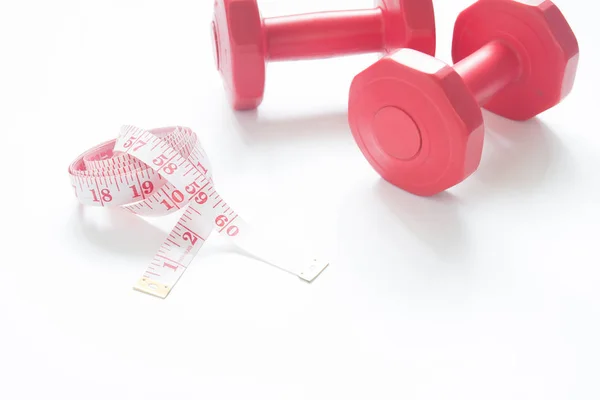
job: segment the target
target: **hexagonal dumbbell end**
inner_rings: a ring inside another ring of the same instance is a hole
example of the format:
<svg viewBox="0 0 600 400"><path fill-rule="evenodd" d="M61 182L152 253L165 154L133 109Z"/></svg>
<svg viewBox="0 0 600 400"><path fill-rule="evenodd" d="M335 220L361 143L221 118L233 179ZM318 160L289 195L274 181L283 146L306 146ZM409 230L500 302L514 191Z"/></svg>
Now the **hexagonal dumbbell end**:
<svg viewBox="0 0 600 400"><path fill-rule="evenodd" d="M266 18L261 18L256 0L215 0L212 27L215 61L222 77L229 101L236 110L254 109L262 102L265 85L265 61L278 61L327 58L337 56L378 52L385 54L400 48L409 47L434 55L436 40L435 19L432 0L375 0L375 7L370 9L330 11Z"/></svg>
<svg viewBox="0 0 600 400"><path fill-rule="evenodd" d="M513 120L527 120L555 106L571 92L575 79L579 56L579 47L576 37L564 16L555 4L548 0L479 0L460 14L455 23L452 54L455 66L479 99L482 107L497 114ZM481 49L494 43L500 43L516 55L516 67L507 81L494 87L494 79L501 61L482 66L477 64ZM468 68L463 68L463 64L468 64Z"/></svg>
<svg viewBox="0 0 600 400"><path fill-rule="evenodd" d="M479 165L482 152L484 131L482 114L480 108L459 75L452 68L432 57L411 49L403 49L390 56L383 58L356 76L351 84L348 107L349 124L355 140L367 160L383 179L411 193L422 196L430 196L456 185L474 172Z"/></svg>
<svg viewBox="0 0 600 400"><path fill-rule="evenodd" d="M482 149L484 129L480 106L505 117L517 120L528 119L554 106L568 94L573 86L579 55L577 40L564 16L552 2L547 0L480 0L460 14L456 23L453 53L455 64L452 68L432 58L410 50L403 50L376 63L356 77L351 87L349 105L349 121L354 137L368 160L384 179L412 193L425 196L442 191L462 181L478 167Z"/></svg>
<svg viewBox="0 0 600 400"><path fill-rule="evenodd" d="M212 27L215 63L221 74L229 101L236 110L255 109L262 101L265 84L265 56L262 23L256 0L215 0Z"/></svg>

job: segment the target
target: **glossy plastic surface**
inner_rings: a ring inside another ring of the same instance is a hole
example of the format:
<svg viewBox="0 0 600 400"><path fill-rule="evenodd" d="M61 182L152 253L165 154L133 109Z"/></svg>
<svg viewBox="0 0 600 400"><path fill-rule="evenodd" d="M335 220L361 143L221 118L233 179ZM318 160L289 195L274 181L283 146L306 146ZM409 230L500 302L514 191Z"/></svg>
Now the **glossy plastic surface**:
<svg viewBox="0 0 600 400"><path fill-rule="evenodd" d="M213 31L216 65L220 72L231 104L235 110L255 109L261 103L264 93L266 60L279 61L324 58L374 52L386 54L405 47L413 48L431 55L435 54L436 40L435 20L432 0L378 0L372 9L314 13L262 19L255 0L216 0L214 8Z"/></svg>
<svg viewBox="0 0 600 400"><path fill-rule="evenodd" d="M216 0L214 4L213 34L215 53L215 64L221 75L224 87L230 103L234 109L240 110L256 108L261 102L264 94L265 74L265 55L262 28L262 20L255 0Z"/></svg>
<svg viewBox="0 0 600 400"><path fill-rule="evenodd" d="M474 101L479 105L485 104L488 100L492 98L499 92L512 83L518 81L522 73L522 67L517 53L511 48L504 43L499 41L494 41L485 45L474 53L463 59L458 63L454 65L455 71L460 75L474 97Z"/></svg>
<svg viewBox="0 0 600 400"><path fill-rule="evenodd" d="M423 196L433 195L460 183L478 168L482 154L484 129L481 106L508 118L520 120L528 119L555 105L570 92L574 81L579 51L575 37L564 17L551 1L480 0L462 13L457 21L453 52L457 62L453 68L430 56L406 48L382 59L356 76L351 85L349 101L349 123L356 142L372 166L384 179L409 192ZM381 122L381 112L385 112L385 122ZM401 110L390 114L389 109Z"/></svg>
<svg viewBox="0 0 600 400"><path fill-rule="evenodd" d="M348 114L352 134L363 154L376 171L387 181L411 193L422 196L431 196L456 184L474 172L479 164L482 151L484 130L481 110L474 101L460 101L472 97L468 89L456 72L444 63L430 56L411 49L402 49L391 56L383 58L356 76L351 85ZM382 112L388 113L390 108L397 110L384 121L380 121Z"/></svg>
<svg viewBox="0 0 600 400"><path fill-rule="evenodd" d="M281 61L336 57L340 55L356 54L380 51L383 47L383 31L384 21L382 8L376 8L369 10L355 10L335 12L322 12L311 14L296 15L263 19L263 24L266 46L268 61Z"/></svg>
<svg viewBox="0 0 600 400"><path fill-rule="evenodd" d="M479 0L460 14L455 24L452 54L454 62L457 63L479 50L488 43L499 41L513 49L520 61L520 75L481 105L488 110L507 118L515 120L527 120L556 105L571 91L575 78L579 55L579 48L577 40L565 17L553 2L545 0ZM489 79L494 79L495 70L489 72Z"/></svg>

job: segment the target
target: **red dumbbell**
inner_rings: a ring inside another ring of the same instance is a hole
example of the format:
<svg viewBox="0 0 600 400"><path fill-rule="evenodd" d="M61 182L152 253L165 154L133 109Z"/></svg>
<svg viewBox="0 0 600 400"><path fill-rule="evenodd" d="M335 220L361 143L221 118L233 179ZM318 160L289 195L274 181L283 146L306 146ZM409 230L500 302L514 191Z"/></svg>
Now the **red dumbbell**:
<svg viewBox="0 0 600 400"><path fill-rule="evenodd" d="M484 125L481 107L511 120L527 120L556 105L571 91L575 78L579 55L578 41L561 11L549 0L479 0L461 13L455 23L453 43L453 68L430 56L408 49L403 49L380 60L356 76L351 85L349 101L349 122L354 137L363 153L375 170L388 182L416 195L429 196L445 190L461 182L479 167L483 147Z"/></svg>
<svg viewBox="0 0 600 400"><path fill-rule="evenodd" d="M214 16L212 24L215 62L223 78L225 90L234 109L241 110L257 108L262 101L265 84L265 64L267 60L276 61L327 58L337 56L376 52L387 54L400 48L409 47L434 56L436 37L434 12L432 0L378 0L374 9L314 13L261 19L256 0L214 0Z"/></svg>

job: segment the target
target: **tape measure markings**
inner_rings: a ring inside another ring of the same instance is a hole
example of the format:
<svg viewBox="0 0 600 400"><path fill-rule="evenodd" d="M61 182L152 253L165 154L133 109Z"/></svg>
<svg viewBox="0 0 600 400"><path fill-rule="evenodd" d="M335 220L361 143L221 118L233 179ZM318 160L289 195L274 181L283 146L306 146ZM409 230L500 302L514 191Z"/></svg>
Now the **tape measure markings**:
<svg viewBox="0 0 600 400"><path fill-rule="evenodd" d="M214 230L232 240L235 245L264 261L308 281L313 281L329 264L309 257L301 258L299 249L277 241L278 237L266 237L249 226L224 200L215 189L209 160L196 135L191 129L183 127L166 127L148 131L132 126L122 126L119 138L101 144L79 156L69 167L71 181L77 198L83 205L102 206L120 206L137 215L155 217L169 214L185 208L183 213L152 259L135 285L134 289L163 298L167 296Z"/></svg>

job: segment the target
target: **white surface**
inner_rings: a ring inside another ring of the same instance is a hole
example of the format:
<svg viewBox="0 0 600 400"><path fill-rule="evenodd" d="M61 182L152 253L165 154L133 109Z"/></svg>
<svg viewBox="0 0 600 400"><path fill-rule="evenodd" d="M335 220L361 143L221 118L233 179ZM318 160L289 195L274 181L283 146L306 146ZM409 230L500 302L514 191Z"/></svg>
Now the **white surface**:
<svg viewBox="0 0 600 400"><path fill-rule="evenodd" d="M598 247L600 214L600 136L597 131L599 79L597 14L583 0L558 3L577 33L581 48L580 68L573 93L562 104L530 122L517 124L486 114L488 130L482 167L468 181L431 200L409 195L381 181L361 155L346 126L347 87L353 75L374 61L374 56L269 65L265 101L256 116L231 113L213 64L209 31L212 1L113 0L100 2L62 1L3 2L0 11L0 102L3 131L2 252L0 303L0 397L7 399L341 399L584 400L599 399L600 276ZM311 284L235 252L216 236L209 241L166 301L145 295L130 288L177 218L146 221L124 212L78 207L68 182L67 166L82 150L115 136L123 123L149 128L176 124L196 129L212 161L219 190L249 221L275 228L284 213L291 224L279 227L282 235L310 240L316 249L330 254L331 266ZM453 19L470 1L435 1L438 24L438 56L448 62ZM281 2L261 1L264 15L364 6L365 1ZM278 214L248 189L254 182L280 203Z"/></svg>

